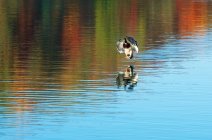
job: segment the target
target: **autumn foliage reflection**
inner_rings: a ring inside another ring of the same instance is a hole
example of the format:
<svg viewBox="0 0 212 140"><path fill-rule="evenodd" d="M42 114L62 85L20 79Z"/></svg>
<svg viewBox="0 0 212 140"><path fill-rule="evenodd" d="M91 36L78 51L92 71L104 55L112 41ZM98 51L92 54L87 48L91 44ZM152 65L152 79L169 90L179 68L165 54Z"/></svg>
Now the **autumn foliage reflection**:
<svg viewBox="0 0 212 140"><path fill-rule="evenodd" d="M185 36L192 35L193 33L204 34L208 23L207 22L207 2L205 1L201 1L185 0L187 1L181 0L177 0L176 3L177 10L177 14L178 30L179 34Z"/></svg>
<svg viewBox="0 0 212 140"><path fill-rule="evenodd" d="M63 90L71 90L78 89L83 87L81 80L99 80L108 78L113 73L117 71L123 65L119 63L122 58L116 51L115 44L118 39L127 35L134 36L138 42L139 46L139 50L144 51L158 47L162 47L167 40L167 36L171 35L188 36L197 34L204 34L206 29L209 24L211 25L208 15L211 11L207 4L210 2L204 1L181 0L171 1L163 0L159 1L135 0L123 2L122 0L90 1L35 0L20 1L12 0L0 0L0 58L0 92L9 94L0 94L0 99L6 102L15 102L14 110L21 111L33 109L33 105L36 105L39 99L34 98L28 98L25 92L32 91L40 91L60 89ZM137 62L140 66L146 68L142 65L150 65L153 69L157 63L161 63L156 60L144 62Z"/></svg>

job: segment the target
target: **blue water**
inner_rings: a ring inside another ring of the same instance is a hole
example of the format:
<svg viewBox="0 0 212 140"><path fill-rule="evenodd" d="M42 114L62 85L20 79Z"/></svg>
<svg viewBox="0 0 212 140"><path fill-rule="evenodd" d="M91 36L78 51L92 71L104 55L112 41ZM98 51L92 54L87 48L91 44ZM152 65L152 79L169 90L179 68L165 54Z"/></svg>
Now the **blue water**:
<svg viewBox="0 0 212 140"><path fill-rule="evenodd" d="M188 35L170 34L162 36L153 41L140 46L140 51L134 60L126 60L123 55L118 54L114 46L109 47L115 39L105 37L109 42L103 50L108 53L109 58L105 58L104 53L98 54L98 47L78 54L66 55L69 50L62 50L57 48L48 54L42 54L42 48L33 49L32 52L24 52L31 56L27 62L25 58L19 60L14 52L15 57L7 64L12 65L8 67L5 63L7 57L4 57L6 48L1 49L1 64L0 75L1 77L0 82L1 86L0 91L0 139L3 140L42 140L53 139L58 140L81 139L92 140L96 139L107 140L115 140L119 139L124 140L134 139L155 140L208 140L212 139L212 135L211 131L212 125L212 96L211 92L212 82L212 75L211 71L212 67L212 35L211 24L208 20L208 26L200 34L198 29ZM126 90L122 87L117 89L115 79L118 71L123 70L128 64L134 64L139 77L138 84L133 90ZM101 44L98 40L91 40L91 42L81 42L80 46L91 46ZM87 59L81 59L77 56L85 56ZM212 17L209 13L207 17ZM73 47L73 51L78 48ZM207 3L209 7L212 4ZM90 40L85 37L84 40ZM15 43L15 49L18 49ZM173 28L176 28L174 23ZM99 60L92 59L93 57Z"/></svg>

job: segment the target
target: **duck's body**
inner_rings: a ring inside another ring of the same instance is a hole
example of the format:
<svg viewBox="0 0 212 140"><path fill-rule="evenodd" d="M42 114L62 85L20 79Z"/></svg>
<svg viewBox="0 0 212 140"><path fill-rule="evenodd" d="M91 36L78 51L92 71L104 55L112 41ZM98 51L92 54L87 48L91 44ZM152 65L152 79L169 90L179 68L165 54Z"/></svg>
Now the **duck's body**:
<svg viewBox="0 0 212 140"><path fill-rule="evenodd" d="M117 49L119 53L125 53L125 54L128 59L132 59L134 55L134 53L138 53L139 49L138 48L137 41L132 37L128 37L128 36L124 38L119 40L118 42L117 40Z"/></svg>

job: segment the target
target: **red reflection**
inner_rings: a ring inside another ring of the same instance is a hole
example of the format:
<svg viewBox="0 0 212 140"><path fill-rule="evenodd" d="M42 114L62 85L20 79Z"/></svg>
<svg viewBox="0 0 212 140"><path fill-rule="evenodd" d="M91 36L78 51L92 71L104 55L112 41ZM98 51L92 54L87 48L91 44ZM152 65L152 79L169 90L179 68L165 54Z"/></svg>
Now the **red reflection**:
<svg viewBox="0 0 212 140"><path fill-rule="evenodd" d="M65 18L64 21L62 36L62 45L63 49L67 51L67 53L65 53L65 57L79 56L78 55L78 54L80 51L80 45L81 39L80 34L80 30L79 7L78 5L71 6L73 7L69 9L68 14Z"/></svg>
<svg viewBox="0 0 212 140"><path fill-rule="evenodd" d="M139 10L138 12L138 7L136 6L138 6L137 2L138 4L137 0L132 0L130 6L130 13L129 11L130 15L129 20L128 33L132 34L130 35L135 35L135 34L137 30L136 31L138 24L138 18L139 20L138 16Z"/></svg>
<svg viewBox="0 0 212 140"><path fill-rule="evenodd" d="M185 36L189 35L192 33L197 32L203 34L205 33L204 30L206 28L207 24L207 2L203 1L199 1L197 2L190 0L177 0L176 3L177 10L178 26L179 34Z"/></svg>

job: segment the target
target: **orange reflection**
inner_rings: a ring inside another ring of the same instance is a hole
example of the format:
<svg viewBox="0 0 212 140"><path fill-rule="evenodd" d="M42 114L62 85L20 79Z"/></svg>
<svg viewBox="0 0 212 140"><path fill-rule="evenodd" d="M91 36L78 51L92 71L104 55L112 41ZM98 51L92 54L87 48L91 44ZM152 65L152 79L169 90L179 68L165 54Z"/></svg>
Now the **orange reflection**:
<svg viewBox="0 0 212 140"><path fill-rule="evenodd" d="M24 94L20 94L20 92L23 92L31 88L32 88L28 81L29 81L30 77L27 73L28 73L27 62L22 66L26 65L24 66L26 67L21 67L17 65L20 65L20 62L17 57L16 59L15 57L14 62L14 72L12 76L12 79L14 79L14 82L11 82L10 85L10 89L8 89L12 92L11 94L15 97L13 98L9 98L10 102L14 102L15 104L11 106L16 112L22 112L28 110L32 110L32 104L34 104L35 103L28 98L25 97L28 96ZM27 59L24 61L28 61Z"/></svg>
<svg viewBox="0 0 212 140"><path fill-rule="evenodd" d="M81 40L80 35L80 24L79 17L80 19L79 10L79 5L75 4L71 6L72 7L68 9L67 14L68 12L67 16L64 17L64 21L62 35L62 47L65 51L65 57L72 57L72 53L75 55L73 56L77 56L79 53L80 48L79 48Z"/></svg>
<svg viewBox="0 0 212 140"><path fill-rule="evenodd" d="M64 66L69 69L64 69L60 76L61 81L64 86L63 88L71 84L77 83L76 79L80 79L79 76L77 69L80 69L80 62L79 64L81 57L81 50L80 45L81 41L80 30L80 19L79 8L79 4L74 3L70 3L70 8L67 9L67 14L64 18L63 28L62 35L62 47L64 54L64 59L65 63Z"/></svg>
<svg viewBox="0 0 212 140"><path fill-rule="evenodd" d="M195 32L197 32L201 34L203 34L206 32L204 31L207 25L207 2L203 1L199 1L197 2L190 0L184 1L186 0L177 0L176 5L177 9L178 25L179 34L185 36L189 35Z"/></svg>

